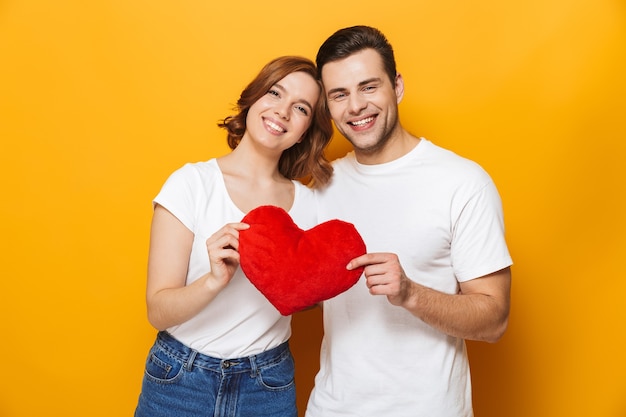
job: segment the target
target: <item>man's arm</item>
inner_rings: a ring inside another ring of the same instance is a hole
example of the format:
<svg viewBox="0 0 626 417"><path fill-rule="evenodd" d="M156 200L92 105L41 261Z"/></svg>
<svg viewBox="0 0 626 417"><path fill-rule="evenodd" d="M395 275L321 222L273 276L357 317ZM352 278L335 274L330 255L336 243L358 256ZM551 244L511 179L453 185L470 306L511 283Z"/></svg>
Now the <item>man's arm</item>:
<svg viewBox="0 0 626 417"><path fill-rule="evenodd" d="M507 329L510 304L511 273L508 267L496 272L468 281L460 283L460 291L456 294L447 294L416 283L408 278L399 262L397 255L390 253L369 253L354 259L349 263L348 268L352 269L363 266L367 285L372 295L385 295L392 304L406 309L414 315L438 330L452 336L470 340L484 341L493 343L499 340Z"/></svg>

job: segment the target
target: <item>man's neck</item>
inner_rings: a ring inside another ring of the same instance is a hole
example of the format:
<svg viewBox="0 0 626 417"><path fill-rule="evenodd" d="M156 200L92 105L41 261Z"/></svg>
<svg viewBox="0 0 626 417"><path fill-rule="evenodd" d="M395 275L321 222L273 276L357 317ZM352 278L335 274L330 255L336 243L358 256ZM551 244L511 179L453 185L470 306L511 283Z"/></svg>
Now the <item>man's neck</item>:
<svg viewBox="0 0 626 417"><path fill-rule="evenodd" d="M400 128L397 134L390 138L386 142L384 146L379 149L374 150L370 152L354 149L356 159L360 164L367 165L377 165L393 161L405 155L415 148L420 141L420 138L414 136L404 129Z"/></svg>

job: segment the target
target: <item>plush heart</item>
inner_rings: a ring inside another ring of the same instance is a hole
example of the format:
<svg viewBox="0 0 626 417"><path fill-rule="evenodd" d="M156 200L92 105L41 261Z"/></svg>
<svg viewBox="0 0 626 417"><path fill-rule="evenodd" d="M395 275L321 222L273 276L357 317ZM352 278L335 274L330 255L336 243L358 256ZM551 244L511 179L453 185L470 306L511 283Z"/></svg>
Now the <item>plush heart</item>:
<svg viewBox="0 0 626 417"><path fill-rule="evenodd" d="M240 264L243 271L251 282L278 310L284 316L307 308L344 292L358 281L364 269L347 270L346 266L351 259L366 253L366 246L353 224L338 220L331 220L305 231L299 228L282 208L272 206L260 206L247 214L241 221L249 224L250 228L240 232L239 237Z"/></svg>

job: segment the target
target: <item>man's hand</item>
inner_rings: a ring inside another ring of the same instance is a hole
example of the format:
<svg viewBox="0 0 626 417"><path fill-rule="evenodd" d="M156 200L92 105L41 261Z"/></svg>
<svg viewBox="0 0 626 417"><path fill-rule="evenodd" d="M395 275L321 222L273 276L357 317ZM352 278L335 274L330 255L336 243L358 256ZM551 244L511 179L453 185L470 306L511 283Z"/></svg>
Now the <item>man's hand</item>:
<svg viewBox="0 0 626 417"><path fill-rule="evenodd" d="M395 253L368 253L350 261L346 268L353 269L363 266L367 286L371 295L385 295L391 304L402 307L426 323L446 334L464 339L494 342L500 339L507 328L510 302L511 272L509 267L481 277L459 283L459 292L452 294L444 293L422 285L411 280L407 277Z"/></svg>
<svg viewBox="0 0 626 417"><path fill-rule="evenodd" d="M363 266L367 286L371 295L386 295L390 303L397 306L402 306L410 296L413 282L407 277L400 263L397 255L393 253L369 253L351 260L347 267L349 269L354 269Z"/></svg>

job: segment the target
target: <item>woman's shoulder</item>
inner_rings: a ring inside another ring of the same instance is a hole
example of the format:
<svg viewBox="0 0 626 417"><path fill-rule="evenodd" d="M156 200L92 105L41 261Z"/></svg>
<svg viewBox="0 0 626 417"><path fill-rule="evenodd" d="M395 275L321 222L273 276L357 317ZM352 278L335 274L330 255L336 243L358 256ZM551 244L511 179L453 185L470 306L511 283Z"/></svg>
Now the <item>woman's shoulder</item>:
<svg viewBox="0 0 626 417"><path fill-rule="evenodd" d="M314 190L310 186L306 185L301 182L297 180L291 180L295 187L294 203L301 201L308 202L314 199Z"/></svg>
<svg viewBox="0 0 626 417"><path fill-rule="evenodd" d="M193 162L186 163L177 169L171 174L170 179L188 182L206 182L220 177L221 175L215 158L207 161Z"/></svg>
<svg viewBox="0 0 626 417"><path fill-rule="evenodd" d="M219 167L215 158L213 158L206 161L188 162L181 166L177 171L181 171L183 174L190 175L209 175L217 171L219 171Z"/></svg>
<svg viewBox="0 0 626 417"><path fill-rule="evenodd" d="M299 181L293 180L295 187L294 203L289 213L300 228L305 229L313 227L317 222L315 196L314 191L309 186L305 185Z"/></svg>

